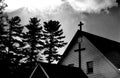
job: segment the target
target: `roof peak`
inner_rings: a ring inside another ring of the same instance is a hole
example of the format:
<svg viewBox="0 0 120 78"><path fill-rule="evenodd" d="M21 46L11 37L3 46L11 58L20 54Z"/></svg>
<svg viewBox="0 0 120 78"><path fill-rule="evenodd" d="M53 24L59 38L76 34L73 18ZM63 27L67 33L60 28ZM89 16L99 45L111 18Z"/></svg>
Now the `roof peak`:
<svg viewBox="0 0 120 78"><path fill-rule="evenodd" d="M42 76L41 77L43 77L43 78L51 78L49 76L43 67L40 63L39 64L37 63L36 67L34 69L29 78L34 78L34 74L36 74L37 71L37 74L40 74L40 73L38 73L38 71L37 70L39 69L39 71L41 71L41 69L43 74L41 74ZM35 75L35 76L38 76L38 75ZM43 76L44 75L44 76Z"/></svg>

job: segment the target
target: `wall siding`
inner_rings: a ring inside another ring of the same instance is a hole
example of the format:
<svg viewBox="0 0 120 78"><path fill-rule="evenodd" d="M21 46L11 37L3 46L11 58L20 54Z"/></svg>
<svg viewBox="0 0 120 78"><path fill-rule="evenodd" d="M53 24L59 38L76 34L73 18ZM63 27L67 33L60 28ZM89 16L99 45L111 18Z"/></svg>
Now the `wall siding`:
<svg viewBox="0 0 120 78"><path fill-rule="evenodd" d="M62 62L63 65L74 64L75 68L76 67L80 66L78 64L79 59L78 58L78 52L74 52L74 50L78 49L78 44L74 44L76 45L74 46L70 49L70 51L68 55L65 59L64 62ZM77 43L76 41L75 43Z"/></svg>
<svg viewBox="0 0 120 78"><path fill-rule="evenodd" d="M82 48L86 48L86 50L82 51L81 52L81 65L82 69L89 77L90 78L119 78L120 74L119 72L113 64L99 51L87 38L83 36L82 44ZM67 65L73 63L74 63L74 66L77 67L78 67L78 52L74 52L74 50L78 49L78 41L76 41L74 45L70 50L69 54L68 55L64 60L62 63L62 65ZM87 69L86 62L87 62L89 61L93 61L94 63L94 73L92 74L87 74Z"/></svg>

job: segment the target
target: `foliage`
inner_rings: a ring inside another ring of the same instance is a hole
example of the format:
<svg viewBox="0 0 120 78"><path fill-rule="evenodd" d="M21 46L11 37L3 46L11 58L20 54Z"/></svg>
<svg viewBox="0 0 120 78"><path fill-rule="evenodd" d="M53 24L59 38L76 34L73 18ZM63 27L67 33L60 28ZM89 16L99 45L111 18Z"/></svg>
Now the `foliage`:
<svg viewBox="0 0 120 78"><path fill-rule="evenodd" d="M27 62L36 62L40 60L42 61L44 59L38 54L44 53L42 54L46 56L46 61L47 59L48 63L51 63L56 60L56 61L60 59L61 55L59 54L58 53L58 48L60 48L64 47L67 43L62 40L66 37L64 36L63 35L63 31L64 30L60 29L61 25L59 21L53 21L51 20L47 22L44 22L44 26L42 27L40 23L40 19L39 19L36 17L30 18L29 23L27 25L23 26L21 24L21 20L19 16L17 16L10 18L4 13L4 9L8 6L4 3L4 0L0 0L0 60L5 61L5 62L10 64L11 63L15 63L13 64L19 65L21 60L24 58L28 59L27 60ZM24 33L23 30L24 26L25 27L28 29L28 32Z"/></svg>
<svg viewBox="0 0 120 78"><path fill-rule="evenodd" d="M8 34L9 37L9 41L8 39L9 42L8 43L9 47L8 45L9 54L12 53L13 54L12 59L14 62L14 63L18 64L19 62L23 57L22 53L20 49L20 48L24 46L23 42L21 41L23 40L19 40L23 38L22 36L23 34L22 35L23 27L20 23L21 21L20 17L16 16L14 17L10 19L9 19L8 23L9 25L8 30L9 36Z"/></svg>
<svg viewBox="0 0 120 78"><path fill-rule="evenodd" d="M23 51L26 51L28 57L28 61L33 62L33 61L37 61L38 57L38 55L42 49L44 47L41 45L45 45L44 44L42 41L42 26L40 24L40 20L35 17L32 18L31 17L28 25L26 25L26 27L29 31L25 34L24 35L24 41L23 39L24 43L25 43L30 46L24 49L26 50Z"/></svg>
<svg viewBox="0 0 120 78"><path fill-rule="evenodd" d="M6 26L7 26L6 21L8 17L7 16L4 12L4 10L7 6L4 2L4 0L0 0L0 60L4 60L2 59L6 58L6 53L5 55L6 50L5 43L4 45L5 38L4 34L5 34L4 30Z"/></svg>
<svg viewBox="0 0 120 78"><path fill-rule="evenodd" d="M58 48L61 48L67 44L68 43L64 42L63 38L64 40L65 36L63 36L63 30L61 29L60 28L61 25L59 21L53 21L51 20L47 22L44 22L44 28L43 32L44 32L45 46L44 47L45 49L43 54L48 56L46 57L46 61L47 59L48 63L52 63L55 59L57 62L60 58L61 56L62 55L58 54Z"/></svg>
<svg viewBox="0 0 120 78"><path fill-rule="evenodd" d="M10 63L13 62L15 62L17 60L17 62L19 62L20 58L18 56L19 52L18 54L19 51L15 45L16 44L17 44L21 45L22 43L22 42L14 38L16 37L20 37L21 34L20 34L22 31L23 27L21 27L20 22L21 21L19 17L17 16L14 17L10 19L5 20L7 21L6 25L7 26L3 28L3 36L2 34L3 41L2 41L4 45L4 47L5 51L4 49L5 53L3 54L6 54L6 61ZM18 59L19 58L19 60Z"/></svg>

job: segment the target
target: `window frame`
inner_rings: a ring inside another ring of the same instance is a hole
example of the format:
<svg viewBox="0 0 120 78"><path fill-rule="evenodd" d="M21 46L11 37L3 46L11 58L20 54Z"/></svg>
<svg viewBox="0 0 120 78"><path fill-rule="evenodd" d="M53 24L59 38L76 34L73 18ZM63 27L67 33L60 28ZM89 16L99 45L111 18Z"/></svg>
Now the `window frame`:
<svg viewBox="0 0 120 78"><path fill-rule="evenodd" d="M87 69L87 74L93 74L94 72L94 62L92 61L88 61L87 63L86 61Z"/></svg>

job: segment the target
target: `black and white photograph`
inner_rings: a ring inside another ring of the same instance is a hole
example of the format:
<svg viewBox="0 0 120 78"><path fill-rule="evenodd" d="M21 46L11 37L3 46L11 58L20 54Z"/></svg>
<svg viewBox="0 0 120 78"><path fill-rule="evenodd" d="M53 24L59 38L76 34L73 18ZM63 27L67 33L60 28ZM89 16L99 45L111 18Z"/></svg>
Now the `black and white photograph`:
<svg viewBox="0 0 120 78"><path fill-rule="evenodd" d="M0 78L120 78L120 0L0 0Z"/></svg>

